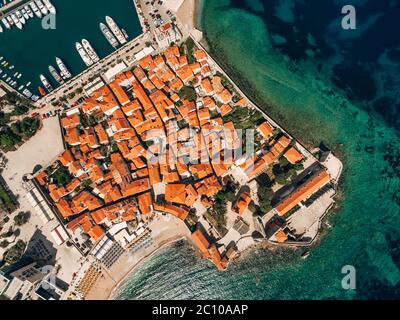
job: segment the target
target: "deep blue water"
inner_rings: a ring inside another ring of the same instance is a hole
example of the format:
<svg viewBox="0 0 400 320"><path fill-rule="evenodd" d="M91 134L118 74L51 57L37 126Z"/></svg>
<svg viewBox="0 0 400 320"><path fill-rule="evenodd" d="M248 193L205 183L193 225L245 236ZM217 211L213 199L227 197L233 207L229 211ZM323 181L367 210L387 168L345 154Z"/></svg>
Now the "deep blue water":
<svg viewBox="0 0 400 320"><path fill-rule="evenodd" d="M232 0L230 7L245 10L261 18L267 26L276 48L289 57L293 62L300 64L305 61L312 61L323 78L329 77L332 82L339 88L345 90L349 98L358 102L363 102L366 109L376 111L392 126L400 131L400 119L398 115L400 108L400 36L398 32L400 28L400 2L396 0L330 0L326 1L314 0L297 1L287 0ZM340 27L342 18L341 9L345 5L353 5L356 10L356 30L344 30Z"/></svg>

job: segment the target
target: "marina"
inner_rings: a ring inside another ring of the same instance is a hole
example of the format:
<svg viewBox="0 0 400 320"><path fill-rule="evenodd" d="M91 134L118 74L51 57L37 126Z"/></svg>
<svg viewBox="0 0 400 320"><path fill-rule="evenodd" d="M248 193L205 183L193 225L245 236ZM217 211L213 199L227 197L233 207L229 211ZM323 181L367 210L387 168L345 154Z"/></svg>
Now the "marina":
<svg viewBox="0 0 400 320"><path fill-rule="evenodd" d="M111 53L118 47L119 43L105 22L105 18L108 14L117 25L121 27L120 32L126 41L122 28L132 39L141 33L141 28L132 0L121 0L121 5L116 7L106 1L101 1L87 0L78 12L75 6L69 2L64 2L60 0L50 0L57 14L57 28L53 30L46 30L41 27L41 19L36 19L44 16L45 9L50 13L50 8L46 7L45 1L32 1L24 4L17 9L25 20L25 26L21 21L16 20L22 29L18 28L10 15L0 16L0 21L3 31L0 36L0 79L24 95L29 96L33 99L40 95L38 87L43 85L39 74L43 74L53 88L58 87L60 83L49 70L49 64L55 69L64 82L85 70L87 66L76 49L76 42L81 42L81 45L91 61L95 62ZM107 28L110 39L114 38L112 45L100 27L100 22ZM26 47L35 48L26 56ZM22 12L22 7L29 19L27 21ZM38 46L36 39L41 39L42 45ZM83 46L83 39L87 39L87 44ZM72 25L70 21L77 21ZM25 7L29 5L30 11ZM14 76L17 71L18 75Z"/></svg>

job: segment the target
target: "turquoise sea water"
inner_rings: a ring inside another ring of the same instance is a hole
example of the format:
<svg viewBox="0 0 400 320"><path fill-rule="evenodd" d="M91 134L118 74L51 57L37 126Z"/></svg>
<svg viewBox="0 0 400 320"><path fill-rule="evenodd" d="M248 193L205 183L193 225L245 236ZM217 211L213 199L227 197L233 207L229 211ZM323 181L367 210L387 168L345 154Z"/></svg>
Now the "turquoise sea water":
<svg viewBox="0 0 400 320"><path fill-rule="evenodd" d="M390 68L385 69L370 57L368 68L364 69L364 64L368 59L363 53L369 42L372 51L396 48L396 44L377 17L389 20L391 11L374 7L377 1L352 1L365 15L360 15L361 25L357 33L333 36L342 1L242 0L205 0L202 7L201 24L212 53L219 61L223 61L227 70L250 94L254 100L294 135L306 144L317 145L322 141L337 152L345 162L344 178L341 187L342 208L330 216L329 220L333 227L326 232L307 260L301 260L299 252L283 249L273 252L260 249L246 254L231 266L227 272L218 272L209 262L200 260L186 243L174 245L163 250L137 269L119 290L118 299L164 298L183 299L361 299L400 298L400 167L400 146L397 122L399 110L393 92L399 92L395 77L387 82L393 69L398 67L396 52L385 56L384 65L392 64ZM344 290L341 286L343 265L352 265L356 268L357 290ZM339 62L345 63L348 59L359 60L360 64L351 62L347 67L348 75L338 71ZM353 44L359 47L363 44L365 48L355 56L345 54L354 50ZM322 32L328 25L331 31L329 41L323 41ZM362 36L368 29L374 30L376 39L370 33L364 43ZM332 5L333 12L324 10L317 2ZM366 83L366 74L379 81ZM397 9L397 1L390 1L391 7ZM321 25L306 25L310 19ZM348 37L349 41L337 42L340 37ZM378 23L378 31L373 29L374 23ZM378 109L375 101L380 101ZM378 89L371 94L373 88Z"/></svg>
<svg viewBox="0 0 400 320"><path fill-rule="evenodd" d="M0 55L9 62L9 66L14 65L14 70L7 70L1 66L3 73L8 73L11 77L16 72L23 73L18 85L32 82L30 87L33 94L37 94L37 86L41 85L38 74L43 73L53 85L57 85L47 69L50 63L57 68L55 60L56 56L60 57L75 76L86 68L75 47L75 42L87 38L100 57L104 57L112 52L113 48L109 44L100 30L99 23L105 21L106 14L112 17L120 27L125 29L132 40L142 32L134 5L133 0L119 0L115 1L101 0L86 0L82 1L76 0L51 0L57 10L55 29L43 29L41 25L41 19L35 18L28 20L22 31L14 27L9 30L3 28L4 32L0 34Z"/></svg>

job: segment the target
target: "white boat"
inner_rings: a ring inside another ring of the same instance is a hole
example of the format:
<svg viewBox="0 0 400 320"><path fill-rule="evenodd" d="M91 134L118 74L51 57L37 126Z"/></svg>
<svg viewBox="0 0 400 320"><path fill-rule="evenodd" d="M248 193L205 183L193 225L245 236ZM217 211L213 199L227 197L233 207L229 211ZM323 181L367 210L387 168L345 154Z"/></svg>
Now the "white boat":
<svg viewBox="0 0 400 320"><path fill-rule="evenodd" d="M7 16L6 17L7 21L9 22L10 26L13 26L15 24L13 19L12 19L11 15Z"/></svg>
<svg viewBox="0 0 400 320"><path fill-rule="evenodd" d="M21 91L24 87L24 85L20 85L18 88L18 91Z"/></svg>
<svg viewBox="0 0 400 320"><path fill-rule="evenodd" d="M3 31L3 29L1 25L0 26L0 33L4 32Z"/></svg>
<svg viewBox="0 0 400 320"><path fill-rule="evenodd" d="M118 41L110 30L104 23L100 23L100 28L103 34L106 38L107 40L114 49L115 49L118 47L119 43Z"/></svg>
<svg viewBox="0 0 400 320"><path fill-rule="evenodd" d="M47 15L49 12L48 10L40 0L35 0L36 3L39 9L42 13L43 15Z"/></svg>
<svg viewBox="0 0 400 320"><path fill-rule="evenodd" d="M53 90L53 88L49 82L43 74L41 74L40 77L41 82L42 82L45 87L49 92Z"/></svg>
<svg viewBox="0 0 400 320"><path fill-rule="evenodd" d="M50 73L56 81L60 84L64 83L64 81L61 76L53 66L49 65L49 71Z"/></svg>
<svg viewBox="0 0 400 320"><path fill-rule="evenodd" d="M32 93L27 89L24 89L23 93L27 98L31 98L32 97Z"/></svg>
<svg viewBox="0 0 400 320"><path fill-rule="evenodd" d="M42 0L44 4L49 11L50 13L55 15L56 14L56 10L53 4L48 0Z"/></svg>
<svg viewBox="0 0 400 320"><path fill-rule="evenodd" d="M21 11L22 14L25 19L25 20L29 20L30 17L29 16L25 8L22 8Z"/></svg>
<svg viewBox="0 0 400 320"><path fill-rule="evenodd" d="M72 75L71 74L63 62L60 58L56 57L56 62L61 72L62 77L65 79L71 78Z"/></svg>
<svg viewBox="0 0 400 320"><path fill-rule="evenodd" d="M21 22L13 12L11 15L11 17L14 23L17 27L18 29L22 29L23 27L22 23Z"/></svg>
<svg viewBox="0 0 400 320"><path fill-rule="evenodd" d="M38 8L35 2L33 1L28 4L31 6L31 7L34 13L38 18L42 18L42 14L40 10Z"/></svg>
<svg viewBox="0 0 400 320"><path fill-rule="evenodd" d="M25 5L24 8L30 18L33 18L34 16L34 14L31 9L28 5Z"/></svg>
<svg viewBox="0 0 400 320"><path fill-rule="evenodd" d="M27 87L31 85L31 82L29 82L24 85Z"/></svg>
<svg viewBox="0 0 400 320"><path fill-rule="evenodd" d="M76 48L82 59L87 66L91 66L94 62L92 60L89 56L88 54L81 44L82 43L76 42Z"/></svg>
<svg viewBox="0 0 400 320"><path fill-rule="evenodd" d="M106 16L106 21L111 30L115 36L121 44L125 44L127 41L124 35L121 30L115 22L110 16Z"/></svg>
<svg viewBox="0 0 400 320"><path fill-rule="evenodd" d="M84 39L82 39L82 44L87 53L92 61L97 62L100 60L99 57L91 45L88 40Z"/></svg>
<svg viewBox="0 0 400 320"><path fill-rule="evenodd" d="M26 22L25 18L23 16L19 10L16 10L15 13L16 16L22 24L25 24Z"/></svg>
<svg viewBox="0 0 400 320"><path fill-rule="evenodd" d="M11 27L9 23L6 18L2 18L1 20L4 25L7 29L10 29Z"/></svg>

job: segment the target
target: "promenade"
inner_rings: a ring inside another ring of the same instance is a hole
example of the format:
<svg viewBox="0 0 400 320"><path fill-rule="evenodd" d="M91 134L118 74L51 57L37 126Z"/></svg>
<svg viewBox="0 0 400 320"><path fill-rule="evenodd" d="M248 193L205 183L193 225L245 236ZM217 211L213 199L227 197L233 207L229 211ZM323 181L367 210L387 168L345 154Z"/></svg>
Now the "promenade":
<svg viewBox="0 0 400 320"><path fill-rule="evenodd" d="M5 12L6 13L7 13L15 9L16 9L22 5L29 1L25 0L15 0L12 2L7 4L0 8L0 18L2 18Z"/></svg>

